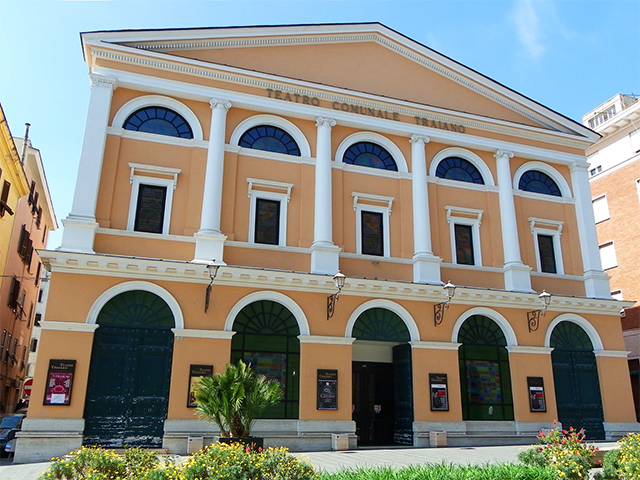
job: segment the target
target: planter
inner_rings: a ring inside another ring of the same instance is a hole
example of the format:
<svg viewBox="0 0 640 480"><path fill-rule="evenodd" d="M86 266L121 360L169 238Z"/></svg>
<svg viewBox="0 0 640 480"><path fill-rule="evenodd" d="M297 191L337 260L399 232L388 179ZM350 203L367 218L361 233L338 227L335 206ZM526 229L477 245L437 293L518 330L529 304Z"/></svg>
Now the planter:
<svg viewBox="0 0 640 480"><path fill-rule="evenodd" d="M260 437L248 436L250 437L219 437L218 440L219 443L228 444L232 444L239 443L245 446L253 452L257 452L263 450L264 438Z"/></svg>

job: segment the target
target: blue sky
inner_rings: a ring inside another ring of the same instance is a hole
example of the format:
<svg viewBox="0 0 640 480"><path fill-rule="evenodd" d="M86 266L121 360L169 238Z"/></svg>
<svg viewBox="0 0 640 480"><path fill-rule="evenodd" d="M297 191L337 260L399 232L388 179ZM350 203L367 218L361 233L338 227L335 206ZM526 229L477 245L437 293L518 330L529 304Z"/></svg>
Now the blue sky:
<svg viewBox="0 0 640 480"><path fill-rule="evenodd" d="M640 1L516 0L476 1L451 0L391 1L192 1L133 0L125 1L60 1L0 0L0 99L13 135L23 136L25 122L31 123L30 137L34 146L41 151L60 228L50 236L48 248L56 248L61 242L61 222L70 212L89 97L88 69L82 55L79 32L96 30L139 29L309 23L379 22L577 121L586 113L617 93L640 94Z"/></svg>

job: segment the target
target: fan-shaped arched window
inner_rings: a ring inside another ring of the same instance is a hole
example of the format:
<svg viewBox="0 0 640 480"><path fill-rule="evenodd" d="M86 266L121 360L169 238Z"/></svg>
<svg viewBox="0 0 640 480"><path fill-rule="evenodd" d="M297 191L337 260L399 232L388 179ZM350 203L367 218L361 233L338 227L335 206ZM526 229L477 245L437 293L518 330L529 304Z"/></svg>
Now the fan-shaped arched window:
<svg viewBox="0 0 640 480"><path fill-rule="evenodd" d="M555 181L547 174L537 170L529 170L522 175L519 181L518 189L525 191L543 194L555 196L562 196L560 189Z"/></svg>
<svg viewBox="0 0 640 480"><path fill-rule="evenodd" d="M447 157L438 164L436 171L436 177L447 179L479 184L485 184L484 180L478 169L472 163L465 159L458 157Z"/></svg>
<svg viewBox="0 0 640 480"><path fill-rule="evenodd" d="M193 133L191 127L183 117L177 113L167 108L158 106L152 106L137 110L126 119L123 125L123 129L170 136L189 139L193 139Z"/></svg>
<svg viewBox="0 0 640 480"><path fill-rule="evenodd" d="M301 156L299 146L292 137L284 130L278 127L267 125L259 125L248 130L240 137L239 144L240 147L250 148L260 150L297 156Z"/></svg>
<svg viewBox="0 0 640 480"><path fill-rule="evenodd" d="M343 157L343 163L369 167L392 171L399 171L396 162L388 151L375 143L367 142L359 142L350 146L346 151Z"/></svg>
<svg viewBox="0 0 640 480"><path fill-rule="evenodd" d="M360 314L353 328L352 336L360 340L386 341L399 342L406 342L410 341L410 334L403 320L395 313L384 308L371 308Z"/></svg>

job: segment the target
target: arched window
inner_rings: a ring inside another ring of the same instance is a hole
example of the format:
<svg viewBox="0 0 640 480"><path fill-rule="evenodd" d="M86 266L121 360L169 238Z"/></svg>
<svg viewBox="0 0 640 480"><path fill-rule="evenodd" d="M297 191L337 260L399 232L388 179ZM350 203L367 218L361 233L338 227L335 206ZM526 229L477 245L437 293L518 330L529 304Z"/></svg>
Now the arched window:
<svg viewBox="0 0 640 480"><path fill-rule="evenodd" d="M384 308L371 308L360 314L353 327L352 336L360 340L386 341L397 342L406 342L410 341L410 334L403 320L395 313Z"/></svg>
<svg viewBox="0 0 640 480"><path fill-rule="evenodd" d="M436 170L436 176L441 178L479 184L485 184L484 180L478 169L472 163L465 159L458 157L449 157L440 161Z"/></svg>
<svg viewBox="0 0 640 480"><path fill-rule="evenodd" d="M473 315L464 321L459 331L457 341L462 344L459 350L460 377L461 383L463 420L514 420L514 413L508 354L506 348L507 342L504 334L498 324L489 318L482 315Z"/></svg>
<svg viewBox="0 0 640 480"><path fill-rule="evenodd" d="M158 106L151 106L137 110L126 119L123 125L123 129L170 136L189 139L193 139L193 133L191 127L183 117L177 113L167 108Z"/></svg>
<svg viewBox="0 0 640 480"><path fill-rule="evenodd" d="M349 147L344 154L343 159L343 163L369 167L392 171L399 171L396 162L388 151L375 143L367 142L358 142Z"/></svg>
<svg viewBox="0 0 640 480"><path fill-rule="evenodd" d="M247 130L241 137L239 141L239 146L242 147L296 156L300 156L300 149L294 139L284 130L278 127L267 125L260 125Z"/></svg>
<svg viewBox="0 0 640 480"><path fill-rule="evenodd" d="M520 190L537 193L555 196L562 196L560 189L554 180L547 174L537 170L529 170L520 177L518 189L519 187Z"/></svg>
<svg viewBox="0 0 640 480"><path fill-rule="evenodd" d="M256 372L278 381L284 393L283 401L266 409L261 418L298 418L299 402L299 379L300 347L298 337L300 331L295 316L283 305L269 300L261 300L249 304L240 311L234 320L233 329L237 333L233 336L231 350L231 360L234 364L239 360L249 363Z"/></svg>

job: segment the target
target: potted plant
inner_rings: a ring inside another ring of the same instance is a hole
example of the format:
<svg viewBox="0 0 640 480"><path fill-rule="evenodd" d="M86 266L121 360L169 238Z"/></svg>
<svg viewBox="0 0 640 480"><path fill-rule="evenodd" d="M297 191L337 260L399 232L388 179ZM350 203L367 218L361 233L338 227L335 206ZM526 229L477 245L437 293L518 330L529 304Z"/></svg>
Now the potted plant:
<svg viewBox="0 0 640 480"><path fill-rule="evenodd" d="M210 377L203 377L195 387L196 413L201 417L216 424L220 431L220 442L225 443L239 442L256 449L262 447L263 438L250 437L251 428L255 420L266 407L278 403L282 397L282 391L278 383L274 380L269 380L263 375L255 373L249 366L240 359L237 364L228 364L225 370Z"/></svg>

